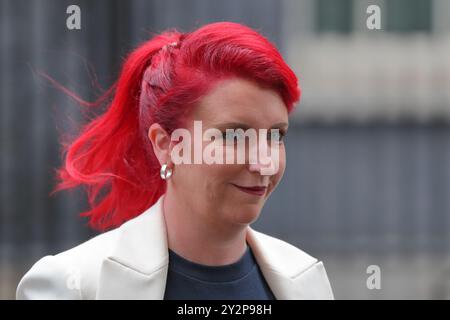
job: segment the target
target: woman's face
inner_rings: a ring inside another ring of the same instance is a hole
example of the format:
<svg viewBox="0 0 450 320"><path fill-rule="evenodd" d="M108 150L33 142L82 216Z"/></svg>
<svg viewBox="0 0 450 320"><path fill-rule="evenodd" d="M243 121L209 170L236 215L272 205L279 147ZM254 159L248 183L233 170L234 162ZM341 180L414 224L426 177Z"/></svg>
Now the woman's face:
<svg viewBox="0 0 450 320"><path fill-rule="evenodd" d="M209 164L204 163L198 164L178 164L174 165L172 177L168 180L168 188L172 188L176 195L196 214L203 215L201 218L216 224L236 224L243 225L251 223L256 220L265 202L280 181L285 169L285 146L280 136L270 134L270 129L279 129L281 137L287 130L288 122L288 113L282 99L275 91L263 88L252 82L243 79L235 78L221 81L204 97L196 108L186 126L192 136L191 147L194 148L194 121L201 121L202 132L213 127L224 133L226 129L252 129L257 131L257 142L254 146L266 143L267 148L277 145L278 149L276 157L273 148L271 157L272 163L263 162L249 163L249 140L245 138L245 163L237 163L236 157L232 164ZM226 146L225 140L212 142L223 147L224 153L229 152L232 147L237 154L237 144ZM259 194L253 193L244 187L256 187L267 187ZM266 129L269 134L264 140L259 137L259 129ZM271 167L279 169L269 173L262 174L261 170ZM207 145L213 143L209 140L202 143L203 150ZM230 139L230 135L226 135L224 139ZM270 151L265 151L264 155L269 155Z"/></svg>

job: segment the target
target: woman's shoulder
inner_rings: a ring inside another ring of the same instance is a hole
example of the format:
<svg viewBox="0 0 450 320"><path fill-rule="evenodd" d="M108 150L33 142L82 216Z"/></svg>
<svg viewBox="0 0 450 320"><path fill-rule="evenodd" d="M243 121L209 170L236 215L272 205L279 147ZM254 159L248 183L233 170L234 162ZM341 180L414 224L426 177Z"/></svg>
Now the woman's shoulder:
<svg viewBox="0 0 450 320"><path fill-rule="evenodd" d="M110 253L119 229L115 229L96 236L72 248L54 255L48 255L43 257L35 263L22 278L17 286L16 299L89 299L95 297L95 288L93 285L96 281L103 259Z"/></svg>
<svg viewBox="0 0 450 320"><path fill-rule="evenodd" d="M143 233L157 230L162 227L157 215L153 214L152 207L141 214L123 223L120 227L103 233L68 250L52 255L47 255L35 263L19 282L16 293L16 299L95 299L97 291L97 286L103 262L113 256L118 244L125 238L129 242L120 245L124 253L130 246L139 245Z"/></svg>
<svg viewBox="0 0 450 320"><path fill-rule="evenodd" d="M294 263L299 267L311 265L319 261L318 259L296 246L286 241L271 235L252 229L251 228L252 238L258 242L260 248L264 248L264 254L272 261L281 261L288 260ZM286 265L292 265L290 263Z"/></svg>
<svg viewBox="0 0 450 320"><path fill-rule="evenodd" d="M283 299L335 299L328 276L322 261L312 256L308 253L290 243L275 237L251 229L250 237L248 238L253 246L253 250L260 266L265 275L272 284L278 291L279 296Z"/></svg>

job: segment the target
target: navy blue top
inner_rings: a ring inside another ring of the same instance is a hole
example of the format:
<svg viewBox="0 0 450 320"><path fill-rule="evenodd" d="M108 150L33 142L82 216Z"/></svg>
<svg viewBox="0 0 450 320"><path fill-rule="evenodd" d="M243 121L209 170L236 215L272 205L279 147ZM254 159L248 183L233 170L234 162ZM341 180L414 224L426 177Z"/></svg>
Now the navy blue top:
<svg viewBox="0 0 450 320"><path fill-rule="evenodd" d="M228 300L232 299L241 300L274 300L276 299L270 289L265 280L249 246L247 244L247 249L241 258L236 262L231 264L220 266L211 266L195 263L185 259L169 249L169 265L164 300Z"/></svg>

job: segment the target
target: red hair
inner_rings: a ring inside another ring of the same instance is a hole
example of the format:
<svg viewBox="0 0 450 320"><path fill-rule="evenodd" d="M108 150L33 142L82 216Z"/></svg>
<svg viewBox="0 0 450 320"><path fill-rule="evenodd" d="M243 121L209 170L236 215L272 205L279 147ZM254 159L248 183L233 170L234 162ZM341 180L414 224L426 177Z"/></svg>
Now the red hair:
<svg viewBox="0 0 450 320"><path fill-rule="evenodd" d="M175 30L165 31L139 46L125 60L118 81L95 103L80 103L90 107L102 104L111 96L105 112L93 119L83 127L80 134L71 143L63 143L63 157L65 164L56 171L58 183L51 193L83 185L86 189L91 209L80 214L89 217L90 226L98 230L104 230L120 226L124 222L138 215L154 204L165 191L167 183L159 177L160 166L147 135L151 123L158 123L170 134L177 128L182 126L191 109L199 99L207 93L215 82L226 77L235 76L252 80L279 93L290 113L300 97L300 90L296 76L273 45L259 33L244 25L228 22L219 22L206 25L192 32L183 34Z"/></svg>

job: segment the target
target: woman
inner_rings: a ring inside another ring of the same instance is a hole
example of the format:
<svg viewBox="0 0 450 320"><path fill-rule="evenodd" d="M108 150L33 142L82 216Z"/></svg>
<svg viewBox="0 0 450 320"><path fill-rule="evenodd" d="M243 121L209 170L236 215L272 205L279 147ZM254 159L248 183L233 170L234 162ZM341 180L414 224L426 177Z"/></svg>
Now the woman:
<svg viewBox="0 0 450 320"><path fill-rule="evenodd" d="M67 154L65 166L58 170L60 181L55 191L86 185L92 209L82 214L89 217L91 226L103 231L112 229L68 251L44 257L35 264L21 280L17 289L17 299L333 299L333 294L322 262L288 243L253 230L249 225L257 219L265 202L280 180L285 170L285 151L282 139L288 128L288 116L300 95L297 79L274 46L256 31L237 23L222 22L206 25L190 33L184 34L171 30L158 35L132 52L125 62L107 111L90 122L75 141L65 145ZM244 162L212 162L204 159L212 145L223 156L244 150ZM242 137L242 131L259 130L256 142L241 146L251 135ZM202 133L213 130L218 136L198 142L198 122ZM203 158L198 161L189 149L180 146L198 148ZM265 161L260 157L263 146L271 150ZM177 140L175 133L181 129L188 134ZM251 161L251 149L259 151L256 161ZM174 161L177 155L187 161ZM103 190L101 201L96 201Z"/></svg>

